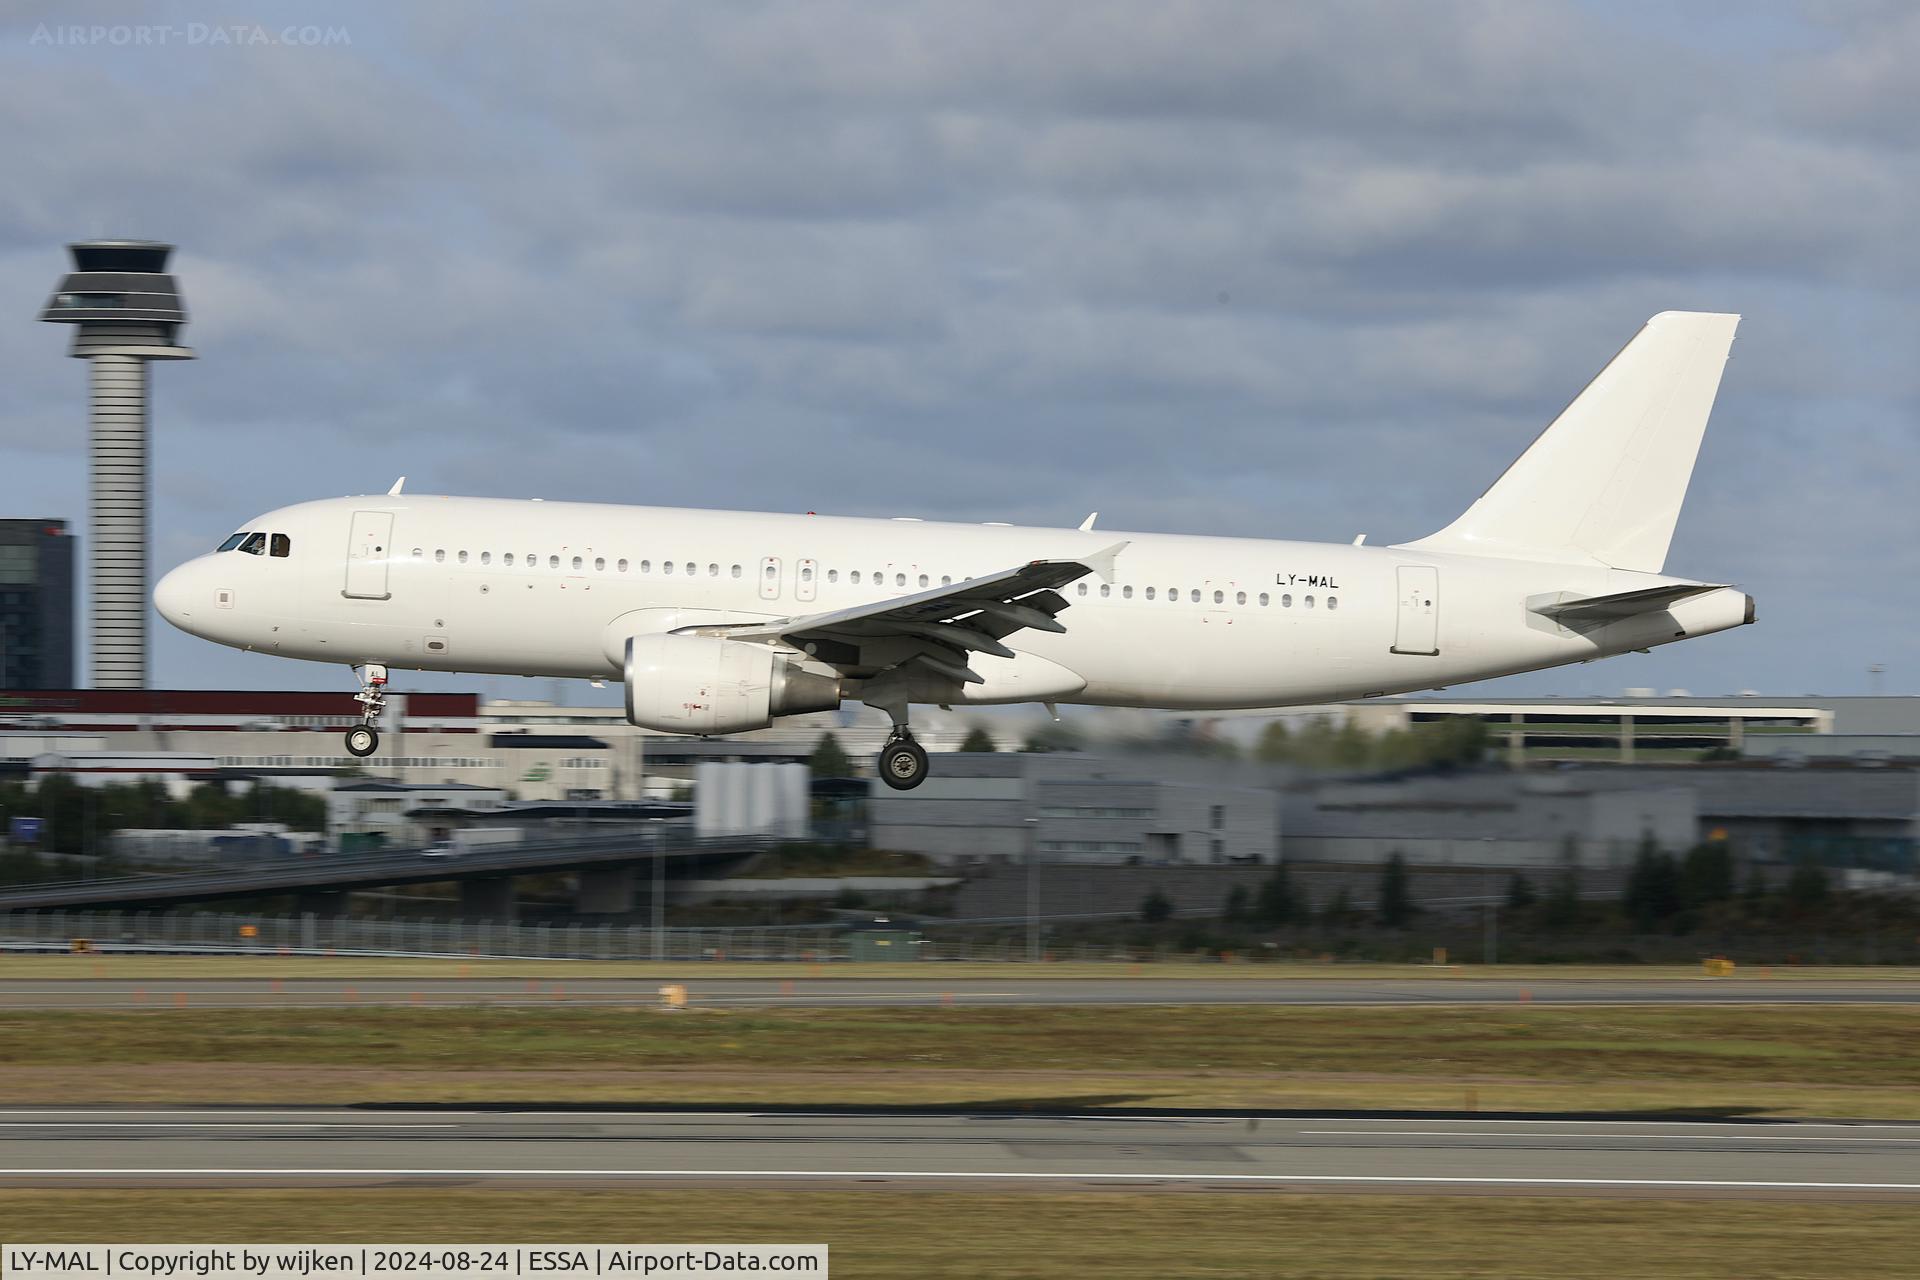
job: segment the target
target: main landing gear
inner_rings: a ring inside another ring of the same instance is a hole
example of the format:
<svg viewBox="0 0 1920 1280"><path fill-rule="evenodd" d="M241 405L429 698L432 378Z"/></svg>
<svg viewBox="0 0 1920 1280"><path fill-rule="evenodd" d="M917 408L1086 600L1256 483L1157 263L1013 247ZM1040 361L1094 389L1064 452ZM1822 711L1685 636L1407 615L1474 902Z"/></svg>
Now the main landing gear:
<svg viewBox="0 0 1920 1280"><path fill-rule="evenodd" d="M896 790L910 790L920 785L928 775L929 767L926 753L913 736L909 727L904 722L896 722L890 737L880 753L878 771L880 776L887 785Z"/></svg>
<svg viewBox="0 0 1920 1280"><path fill-rule="evenodd" d="M361 691L354 697L363 705L362 724L347 731L345 735L345 747L352 756L363 758L372 755L379 747L379 734L372 726L386 708L384 688L388 681L387 669L382 665L370 664L365 666Z"/></svg>

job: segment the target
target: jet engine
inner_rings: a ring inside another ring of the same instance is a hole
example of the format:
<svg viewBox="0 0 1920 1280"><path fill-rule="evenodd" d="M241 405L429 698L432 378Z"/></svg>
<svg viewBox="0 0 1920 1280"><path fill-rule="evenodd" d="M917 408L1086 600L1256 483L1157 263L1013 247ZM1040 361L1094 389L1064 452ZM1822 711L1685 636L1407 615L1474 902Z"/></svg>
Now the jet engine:
<svg viewBox="0 0 1920 1280"><path fill-rule="evenodd" d="M757 645L702 636L655 634L632 637L626 642L624 668L627 718L636 725L661 732L705 736L765 728L778 716L836 709L842 698L839 678L808 671L782 654Z"/></svg>

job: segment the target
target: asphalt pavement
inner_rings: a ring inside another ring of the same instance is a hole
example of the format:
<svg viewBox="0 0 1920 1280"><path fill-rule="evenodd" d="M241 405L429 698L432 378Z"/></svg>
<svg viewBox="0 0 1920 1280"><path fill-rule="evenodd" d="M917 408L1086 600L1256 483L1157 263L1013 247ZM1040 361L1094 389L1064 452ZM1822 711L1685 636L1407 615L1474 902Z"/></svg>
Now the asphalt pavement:
<svg viewBox="0 0 1920 1280"><path fill-rule="evenodd" d="M1121 1185L1131 1189L1231 1188L1461 1193L1920 1199L1920 1124L1472 1118L1371 1118L1251 1115L1040 1115L693 1113L605 1110L525 1111L92 1107L0 1109L0 1185L507 1185L532 1186L769 1184L787 1187L971 1185L1001 1190Z"/></svg>

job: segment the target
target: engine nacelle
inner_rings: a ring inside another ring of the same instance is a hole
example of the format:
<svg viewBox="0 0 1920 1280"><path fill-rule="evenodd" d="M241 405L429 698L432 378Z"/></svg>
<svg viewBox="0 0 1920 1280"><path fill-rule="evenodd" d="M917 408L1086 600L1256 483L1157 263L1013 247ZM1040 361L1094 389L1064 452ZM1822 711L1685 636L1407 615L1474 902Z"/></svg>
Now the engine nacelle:
<svg viewBox="0 0 1920 1280"><path fill-rule="evenodd" d="M702 636L654 634L631 637L626 643L624 664L627 718L636 725L662 732L705 736L766 728L776 716L836 709L841 701L840 679L807 671L778 653L756 645Z"/></svg>

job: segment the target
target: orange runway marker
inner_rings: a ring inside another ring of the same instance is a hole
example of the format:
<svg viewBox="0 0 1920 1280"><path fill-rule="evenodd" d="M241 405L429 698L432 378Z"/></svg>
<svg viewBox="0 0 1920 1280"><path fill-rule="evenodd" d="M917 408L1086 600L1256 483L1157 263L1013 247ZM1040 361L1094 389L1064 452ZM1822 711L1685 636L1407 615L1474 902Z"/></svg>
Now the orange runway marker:
<svg viewBox="0 0 1920 1280"><path fill-rule="evenodd" d="M423 997L420 991L415 991L410 994L410 1002L416 1005L422 1003Z"/></svg>
<svg viewBox="0 0 1920 1280"><path fill-rule="evenodd" d="M343 993L346 1000L350 1002L357 1001L358 997L357 989L353 987L345 987Z"/></svg>
<svg viewBox="0 0 1920 1280"><path fill-rule="evenodd" d="M945 1006L952 1006L954 1002L954 995L950 992L943 992L941 996L941 1003Z"/></svg>
<svg viewBox="0 0 1920 1280"><path fill-rule="evenodd" d="M780 985L780 994L783 996L791 996L795 994L795 985L793 981L789 980L784 980Z"/></svg>
<svg viewBox="0 0 1920 1280"><path fill-rule="evenodd" d="M270 988L272 992L277 994L284 992L284 982L280 979L276 978L271 981Z"/></svg>
<svg viewBox="0 0 1920 1280"><path fill-rule="evenodd" d="M148 998L148 994L145 988L137 988L134 993L134 998L137 1003L145 1003Z"/></svg>
<svg viewBox="0 0 1920 1280"><path fill-rule="evenodd" d="M187 997L185 992L176 992L174 995L174 1004L176 1008L184 1008L187 1004Z"/></svg>
<svg viewBox="0 0 1920 1280"><path fill-rule="evenodd" d="M1524 1004L1531 1002L1531 991L1523 989L1519 995L1519 1001Z"/></svg>

